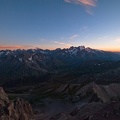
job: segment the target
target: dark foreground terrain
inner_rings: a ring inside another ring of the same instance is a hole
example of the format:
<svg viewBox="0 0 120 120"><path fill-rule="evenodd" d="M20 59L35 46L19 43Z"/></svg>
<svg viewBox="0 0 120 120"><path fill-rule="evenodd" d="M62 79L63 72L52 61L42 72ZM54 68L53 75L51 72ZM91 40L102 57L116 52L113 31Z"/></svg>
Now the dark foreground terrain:
<svg viewBox="0 0 120 120"><path fill-rule="evenodd" d="M93 82L86 85L78 84L43 84L35 86L31 86L17 87L6 89L9 99L7 97L7 111L10 110L12 110L12 112L10 111L9 114L4 112L4 116L8 115L13 115L11 117L15 115L17 110L25 113L24 115L28 117L23 117L19 119L22 120L72 120L120 120L120 92L120 84L99 85ZM13 108L16 110L13 110L8 105L8 104ZM30 106L26 100L31 104L32 108ZM22 109L21 111L21 106L20 108L18 107L22 105L23 105ZM17 97L21 98L23 99L17 99L19 98ZM13 101L13 104L12 102L8 101ZM7 118L4 120L8 120ZM20 120L18 119L16 118L16 120ZM12 118L9 119L12 120ZM12 104L11 106L10 103Z"/></svg>

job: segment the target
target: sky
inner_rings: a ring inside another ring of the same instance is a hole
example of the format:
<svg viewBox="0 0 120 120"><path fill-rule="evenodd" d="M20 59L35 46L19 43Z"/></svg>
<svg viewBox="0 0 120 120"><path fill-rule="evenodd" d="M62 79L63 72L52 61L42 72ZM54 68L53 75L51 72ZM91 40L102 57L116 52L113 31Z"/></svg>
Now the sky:
<svg viewBox="0 0 120 120"><path fill-rule="evenodd" d="M0 49L25 49L36 48L49 49L64 48L68 48L71 46L80 46L82 45L96 49L111 51L120 51L120 0L0 0Z"/></svg>

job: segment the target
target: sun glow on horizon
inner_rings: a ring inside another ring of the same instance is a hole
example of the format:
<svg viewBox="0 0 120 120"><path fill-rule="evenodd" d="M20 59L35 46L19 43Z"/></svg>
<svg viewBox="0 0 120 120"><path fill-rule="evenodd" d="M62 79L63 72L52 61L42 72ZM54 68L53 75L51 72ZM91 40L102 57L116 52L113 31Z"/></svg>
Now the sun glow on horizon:
<svg viewBox="0 0 120 120"><path fill-rule="evenodd" d="M69 48L72 46L79 46L83 45L90 48L95 49L101 50L108 51L120 52L120 28L119 26L120 16L119 12L120 10L119 3L120 5L120 0L110 0L107 6L108 2L104 0L40 0L36 1L32 0L28 2L28 0L19 0L21 1L12 0L12 2L8 0L1 0L0 3L0 50L11 49L11 50L20 49L33 49L37 48L55 50L53 49L59 48L63 49L64 48Z"/></svg>
<svg viewBox="0 0 120 120"><path fill-rule="evenodd" d="M24 50L31 49L41 49L46 50L44 49L54 50L58 48L64 49L65 48L70 48L71 46L55 47L45 46L26 46L28 45L21 46L23 45L19 46L20 45L12 46L8 46L2 45L1 47L0 45L0 50L11 50L24 49ZM106 51L115 52L120 52L120 49L112 48L107 48L103 47L99 48L87 46L84 47L88 47L94 49ZM74 46L74 47L78 47L79 46ZM82 45L78 45L80 46Z"/></svg>

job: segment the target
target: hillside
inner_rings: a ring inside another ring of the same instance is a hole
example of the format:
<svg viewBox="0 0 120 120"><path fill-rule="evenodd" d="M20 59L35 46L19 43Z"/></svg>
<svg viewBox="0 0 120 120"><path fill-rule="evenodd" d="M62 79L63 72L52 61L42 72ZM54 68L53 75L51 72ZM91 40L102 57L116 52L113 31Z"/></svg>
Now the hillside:
<svg viewBox="0 0 120 120"><path fill-rule="evenodd" d="M68 49L45 50L39 49L19 50L12 50L14 51L8 50L4 50L0 51L0 78L1 84L11 81L16 84L15 81L21 81L21 84L31 83L34 84L41 82L52 81L61 79L61 77L68 79L70 79L66 76L69 76L70 74L70 78L76 78L83 76L81 75L101 73L110 69L118 68L120 64L118 61L120 60L120 55L116 53L108 52L100 50L90 49L92 48L85 48L84 46L80 46L78 47L71 47ZM27 79L28 80L30 81L28 83ZM35 79L34 83L33 79Z"/></svg>

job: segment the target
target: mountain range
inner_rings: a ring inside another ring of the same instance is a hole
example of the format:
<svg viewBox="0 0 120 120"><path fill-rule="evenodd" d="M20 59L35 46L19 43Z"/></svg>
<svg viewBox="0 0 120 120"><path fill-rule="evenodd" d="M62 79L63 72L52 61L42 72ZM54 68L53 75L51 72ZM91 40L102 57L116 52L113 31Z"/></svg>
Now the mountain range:
<svg viewBox="0 0 120 120"><path fill-rule="evenodd" d="M0 50L0 85L3 86L8 95L8 98L4 91L2 87L0 87L0 101L1 105L0 112L0 118L3 119L9 120L15 119L28 120L32 118L34 120L96 120L94 119L103 120L120 120L120 93L119 95L120 87L120 53L108 52L109 51L98 50L82 46L76 47L72 47L64 49L59 48L54 50L33 49L23 50ZM33 107L31 109L30 103Z"/></svg>
<svg viewBox="0 0 120 120"><path fill-rule="evenodd" d="M17 49L19 50L1 50L0 53L0 79L1 83L11 80L22 79L30 77L35 77L41 79L46 79L49 77L50 80L50 74L57 74L61 73L62 74L67 71L74 73L74 70L77 71L82 69L83 71L85 70L86 71L92 65L93 69L95 66L99 66L96 68L100 68L102 65L102 70L106 64L108 64L110 68L110 65L119 61L120 59L120 54L118 53L111 52L100 50L93 49L88 47L81 46L77 47L73 47L72 45L72 47L64 49L56 48L58 49L53 50L33 49L23 50ZM118 64L114 65L117 66L117 65ZM105 69L107 68L106 66Z"/></svg>

